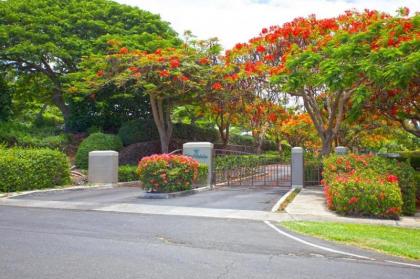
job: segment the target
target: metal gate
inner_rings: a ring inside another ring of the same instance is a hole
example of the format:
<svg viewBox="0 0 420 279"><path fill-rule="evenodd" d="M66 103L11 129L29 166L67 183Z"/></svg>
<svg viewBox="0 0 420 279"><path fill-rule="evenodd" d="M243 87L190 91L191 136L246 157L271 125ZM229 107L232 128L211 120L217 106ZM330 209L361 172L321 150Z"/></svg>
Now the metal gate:
<svg viewBox="0 0 420 279"><path fill-rule="evenodd" d="M238 151L219 149L214 149L213 183L217 186L272 186L290 188L291 186L291 170L290 161L282 159L280 156L274 155L260 155Z"/></svg>

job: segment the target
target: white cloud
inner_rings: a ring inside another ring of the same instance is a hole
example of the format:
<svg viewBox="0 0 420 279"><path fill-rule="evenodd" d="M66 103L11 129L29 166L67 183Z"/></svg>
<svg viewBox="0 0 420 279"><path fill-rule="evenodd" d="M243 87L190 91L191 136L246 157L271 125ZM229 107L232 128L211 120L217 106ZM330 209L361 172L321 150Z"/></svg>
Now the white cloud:
<svg viewBox="0 0 420 279"><path fill-rule="evenodd" d="M162 19L169 22L176 31L181 34L186 30L190 30L200 38L204 39L212 37L218 37L225 48L231 48L236 42L244 42L257 35L263 27L268 27L272 25L278 25L291 20L296 17L316 14L318 18L336 16L346 10L354 8L361 10L366 9L374 9L393 13L398 8L404 6L409 7L412 12L420 10L420 1L412 0L318 0L117 0L117 2L131 5L161 15Z"/></svg>

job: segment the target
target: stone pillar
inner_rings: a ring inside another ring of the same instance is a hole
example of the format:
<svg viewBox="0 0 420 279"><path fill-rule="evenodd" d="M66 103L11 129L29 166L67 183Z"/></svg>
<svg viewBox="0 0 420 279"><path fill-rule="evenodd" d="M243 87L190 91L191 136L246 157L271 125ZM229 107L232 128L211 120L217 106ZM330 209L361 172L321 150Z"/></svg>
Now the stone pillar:
<svg viewBox="0 0 420 279"><path fill-rule="evenodd" d="M348 152L348 148L343 146L337 146L335 149L335 153L338 155L346 155Z"/></svg>
<svg viewBox="0 0 420 279"><path fill-rule="evenodd" d="M118 182L118 152L114 151L93 151L89 153L88 179L89 184L109 184L109 183L113 184Z"/></svg>
<svg viewBox="0 0 420 279"><path fill-rule="evenodd" d="M207 185L211 185L212 183L213 160L213 150L214 146L212 143L208 142L190 142L183 144L183 154L191 157L203 164L206 164L208 167L208 174Z"/></svg>
<svg viewBox="0 0 420 279"><path fill-rule="evenodd" d="M291 150L291 172L292 184L292 188L302 188L304 185L304 149L301 147L293 147Z"/></svg>

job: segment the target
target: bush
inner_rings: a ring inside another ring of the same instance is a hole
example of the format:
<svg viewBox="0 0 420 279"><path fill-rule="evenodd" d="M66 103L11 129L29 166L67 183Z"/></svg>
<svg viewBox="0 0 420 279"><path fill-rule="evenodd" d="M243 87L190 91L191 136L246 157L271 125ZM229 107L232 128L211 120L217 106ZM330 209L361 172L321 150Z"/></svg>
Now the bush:
<svg viewBox="0 0 420 279"><path fill-rule="evenodd" d="M198 178L198 173L199 163L190 157L181 155L175 155L163 154L161 155L153 155L142 159L139 164L139 171L140 179L143 183L145 190L152 192L174 192L188 190L192 188L192 183Z"/></svg>
<svg viewBox="0 0 420 279"><path fill-rule="evenodd" d="M21 191L26 190L38 189L62 185L70 183L70 171L68 159L64 154L58 151L49 149L33 149L12 148L8 149L0 149L0 191L5 192Z"/></svg>
<svg viewBox="0 0 420 279"><path fill-rule="evenodd" d="M231 144L238 145L253 146L255 145L255 141L253 137L248 135L244 135L232 134L229 139L229 143Z"/></svg>
<svg viewBox="0 0 420 279"><path fill-rule="evenodd" d="M0 127L0 141L5 143L9 146L27 147L40 148L63 149L65 145L69 142L69 137L65 134L58 134L57 129L49 127L39 128L28 124L8 122L1 122Z"/></svg>
<svg viewBox="0 0 420 279"><path fill-rule="evenodd" d="M349 154L351 155L342 156L332 155L329 157L324 159L323 166L323 171L324 185L329 185L338 179L342 179L342 176L350 176L348 175L365 177L366 173L364 173L369 171L371 179L367 178L371 183L369 185L374 188L381 188L385 181L390 177L394 177L402 195L402 199L403 203L402 208L402 213L406 215L413 215L415 212L415 185L414 170L406 163L375 156ZM372 211L372 215L378 216L376 211ZM375 178L377 181L375 184Z"/></svg>
<svg viewBox="0 0 420 279"><path fill-rule="evenodd" d="M420 150L417 150L413 151L401 152L399 153L402 159L407 160L408 160L412 167L416 170L420 170Z"/></svg>
<svg viewBox="0 0 420 279"><path fill-rule="evenodd" d="M216 129L212 128L204 128L193 125L181 123L175 123L174 126L173 134L173 138L178 139L189 141L199 141L216 142L218 139L218 133Z"/></svg>
<svg viewBox="0 0 420 279"><path fill-rule="evenodd" d="M158 131L155 124L153 120L133 120L135 121L130 121L122 125L122 126L118 133L123 142L125 146L136 143L152 141L159 140L159 136ZM218 138L218 132L214 129L207 128L203 128L196 126L187 124L179 123L175 123L172 136L173 139L178 139L188 141L206 141L215 142Z"/></svg>
<svg viewBox="0 0 420 279"><path fill-rule="evenodd" d="M78 149L76 155L75 160L76 166L82 169L88 169L88 160L89 152L99 150L110 150L119 151L122 147L122 143L119 137L115 135L109 134L97 133L92 134L84 140L83 140Z"/></svg>
<svg viewBox="0 0 420 279"><path fill-rule="evenodd" d="M127 165L123 165L119 167L118 172L118 178L119 182L123 182L138 181L139 179L138 168L137 166Z"/></svg>
<svg viewBox="0 0 420 279"><path fill-rule="evenodd" d="M198 171L198 176L196 184L199 185L205 185L207 184L208 174L208 166L205 164L199 164Z"/></svg>
<svg viewBox="0 0 420 279"><path fill-rule="evenodd" d="M133 120L123 124L118 133L118 134L122 141L125 146L136 143L150 141L159 140L159 135L155 123L151 120Z"/></svg>

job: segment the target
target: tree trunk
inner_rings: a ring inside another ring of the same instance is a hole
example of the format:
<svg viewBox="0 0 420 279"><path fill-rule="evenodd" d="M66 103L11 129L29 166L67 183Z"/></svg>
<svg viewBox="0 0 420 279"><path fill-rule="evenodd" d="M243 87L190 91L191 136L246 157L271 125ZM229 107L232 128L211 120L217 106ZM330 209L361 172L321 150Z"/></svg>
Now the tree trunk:
<svg viewBox="0 0 420 279"><path fill-rule="evenodd" d="M329 154L330 152L331 154L332 143L333 139L332 135L329 135L325 137L321 137L322 145L321 156L324 156Z"/></svg>
<svg viewBox="0 0 420 279"><path fill-rule="evenodd" d="M69 106L65 103L61 89L55 89L54 91L54 95L52 96L52 100L53 102L58 108L61 112L64 120L64 129L67 133L69 131L68 122L70 115L70 110Z"/></svg>
<svg viewBox="0 0 420 279"><path fill-rule="evenodd" d="M150 96L150 101L152 109L152 113L156 126L158 130L161 146L161 153L169 153L169 148L170 140L172 135L173 127L170 117L170 108L168 104L164 104L163 99L158 98Z"/></svg>

